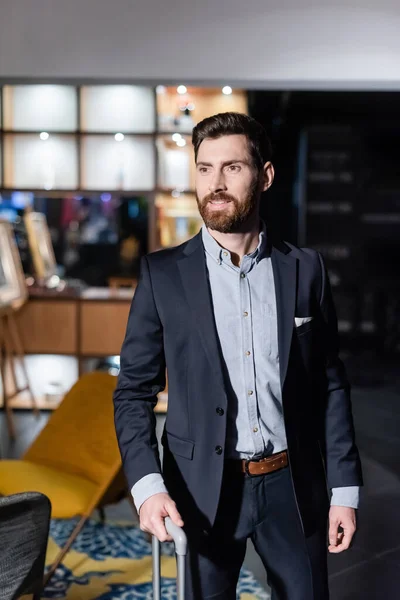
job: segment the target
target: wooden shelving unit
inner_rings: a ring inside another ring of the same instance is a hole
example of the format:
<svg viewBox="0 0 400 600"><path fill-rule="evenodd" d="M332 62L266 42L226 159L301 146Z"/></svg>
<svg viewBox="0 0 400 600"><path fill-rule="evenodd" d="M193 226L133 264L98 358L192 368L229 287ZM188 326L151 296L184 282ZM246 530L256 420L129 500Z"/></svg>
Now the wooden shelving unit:
<svg viewBox="0 0 400 600"><path fill-rule="evenodd" d="M188 237L193 234L193 217L191 209L185 210L189 197L194 201L194 158L191 143L191 130L196 123L209 115L227 111L247 112L247 92L234 89L230 95L223 94L221 88L193 88L131 85L4 85L0 90L0 193L27 192L40 197L79 197L96 193L122 197L127 196L145 196L148 204L149 251L171 244L181 243L185 229Z"/></svg>

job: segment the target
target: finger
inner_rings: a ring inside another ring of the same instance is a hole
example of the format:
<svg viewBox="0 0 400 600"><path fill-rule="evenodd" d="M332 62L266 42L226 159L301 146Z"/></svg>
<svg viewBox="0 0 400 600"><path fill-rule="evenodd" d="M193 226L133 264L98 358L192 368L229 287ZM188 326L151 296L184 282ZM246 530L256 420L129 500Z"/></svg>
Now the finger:
<svg viewBox="0 0 400 600"><path fill-rule="evenodd" d="M170 503L166 504L166 506L165 507L170 517L175 524L180 527L183 527L184 523L182 518L176 507L175 503L171 501Z"/></svg>
<svg viewBox="0 0 400 600"><path fill-rule="evenodd" d="M158 538L160 542L171 541L172 539L165 528L164 521L162 520L154 524L153 529L153 534Z"/></svg>
<svg viewBox="0 0 400 600"><path fill-rule="evenodd" d="M156 515L151 517L149 521L146 525L147 531L158 538L160 542L163 542L171 539L166 530L164 522L164 518L160 515Z"/></svg>
<svg viewBox="0 0 400 600"><path fill-rule="evenodd" d="M355 527L351 523L351 525L345 527L343 533L343 538L340 545L344 549L348 549L350 545L354 535L355 531Z"/></svg>
<svg viewBox="0 0 400 600"><path fill-rule="evenodd" d="M339 521L336 519L331 519L329 525L329 535L328 533L330 547L331 546L336 546L338 542L338 533Z"/></svg>
<svg viewBox="0 0 400 600"><path fill-rule="evenodd" d="M145 518L139 511L139 526L140 528L143 532L150 533L150 528L149 530L150 524L149 520L146 516Z"/></svg>
<svg viewBox="0 0 400 600"><path fill-rule="evenodd" d="M355 526L350 526L345 528L343 532L339 534L340 538L337 545L333 545L328 548L329 552L334 553L339 553L344 551L348 549L351 543L351 541L354 535L355 530Z"/></svg>

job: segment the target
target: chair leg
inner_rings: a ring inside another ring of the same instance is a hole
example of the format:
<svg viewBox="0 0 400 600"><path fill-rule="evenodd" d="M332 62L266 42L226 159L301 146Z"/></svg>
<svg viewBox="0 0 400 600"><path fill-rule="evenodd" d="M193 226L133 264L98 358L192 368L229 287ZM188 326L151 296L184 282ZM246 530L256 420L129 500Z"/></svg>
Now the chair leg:
<svg viewBox="0 0 400 600"><path fill-rule="evenodd" d="M40 414L36 399L32 391L28 374L25 362L25 355L22 342L15 318L13 314L9 314L7 319L8 327L12 342L14 352L19 361L20 367L21 367L26 384L24 390L28 391L31 400L33 412L37 416Z"/></svg>
<svg viewBox="0 0 400 600"><path fill-rule="evenodd" d="M3 344L0 339L0 377L2 385L3 405L5 411L6 417L7 427L10 439L14 440L16 436L12 407L9 404L9 400L8 393L6 387L6 350Z"/></svg>
<svg viewBox="0 0 400 600"><path fill-rule="evenodd" d="M104 524L106 519L105 514L104 508L103 507L99 507L98 509L99 515L100 520L102 524Z"/></svg>
<svg viewBox="0 0 400 600"><path fill-rule="evenodd" d="M43 581L41 578L37 583L37 585L36 585L31 593L32 595L31 600L41 600L43 591Z"/></svg>
<svg viewBox="0 0 400 600"><path fill-rule="evenodd" d="M43 587L45 587L53 576L56 570L61 563L67 553L78 535L80 533L89 517L89 515L84 515L80 520L71 534L64 547L62 548L55 561L52 565L48 573L44 576Z"/></svg>
<svg viewBox="0 0 400 600"><path fill-rule="evenodd" d="M42 589L38 589L34 594L33 593L32 600L41 600L42 596Z"/></svg>

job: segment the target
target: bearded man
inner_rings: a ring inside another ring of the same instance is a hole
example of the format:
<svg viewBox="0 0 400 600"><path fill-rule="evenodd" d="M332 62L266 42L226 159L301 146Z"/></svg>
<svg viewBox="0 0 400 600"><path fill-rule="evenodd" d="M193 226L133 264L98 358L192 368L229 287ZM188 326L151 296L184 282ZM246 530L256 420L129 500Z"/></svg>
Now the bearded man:
<svg viewBox="0 0 400 600"><path fill-rule="evenodd" d="M249 116L225 112L203 120L193 130L196 167L196 192L199 211L204 223L200 233L183 245L153 253L142 259L140 280L133 301L121 354L121 368L114 397L116 429L126 475L140 516L141 528L164 541L168 537L163 523L166 516L185 528L188 538L186 599L234 600L247 541L250 537L264 565L273 600L327 600L329 596L327 574L327 552L338 553L348 548L356 527L355 511L362 478L359 456L355 443L349 386L338 352L337 322L327 271L320 253L278 240L259 216L261 194L273 184L274 170L271 160L271 144L262 126ZM155 431L154 408L168 372L168 412L162 439L164 453L161 467Z"/></svg>

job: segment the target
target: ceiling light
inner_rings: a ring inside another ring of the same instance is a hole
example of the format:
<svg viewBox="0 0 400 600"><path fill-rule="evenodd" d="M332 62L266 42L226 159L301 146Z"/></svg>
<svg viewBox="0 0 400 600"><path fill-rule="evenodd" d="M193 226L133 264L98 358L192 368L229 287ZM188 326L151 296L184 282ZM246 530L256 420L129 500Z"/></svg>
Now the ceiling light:
<svg viewBox="0 0 400 600"><path fill-rule="evenodd" d="M175 133L172 135L172 139L175 143L176 142L182 138L181 134L179 133Z"/></svg>
<svg viewBox="0 0 400 600"><path fill-rule="evenodd" d="M232 93L232 88L229 86L224 86L222 89L222 93L225 95L231 95Z"/></svg>
<svg viewBox="0 0 400 600"><path fill-rule="evenodd" d="M115 136L114 135L116 141L119 142L123 141L125 136L123 135L125 134L120 133L116 133Z"/></svg>
<svg viewBox="0 0 400 600"><path fill-rule="evenodd" d="M182 147L186 146L186 140L182 138L180 139L176 142L179 147Z"/></svg>
<svg viewBox="0 0 400 600"><path fill-rule="evenodd" d="M49 134L46 132L41 132L40 135L40 139L44 141L48 139L49 138Z"/></svg>
<svg viewBox="0 0 400 600"><path fill-rule="evenodd" d="M186 94L187 90L186 86L182 85L179 85L177 88L177 90L178 94L182 94L180 95Z"/></svg>

